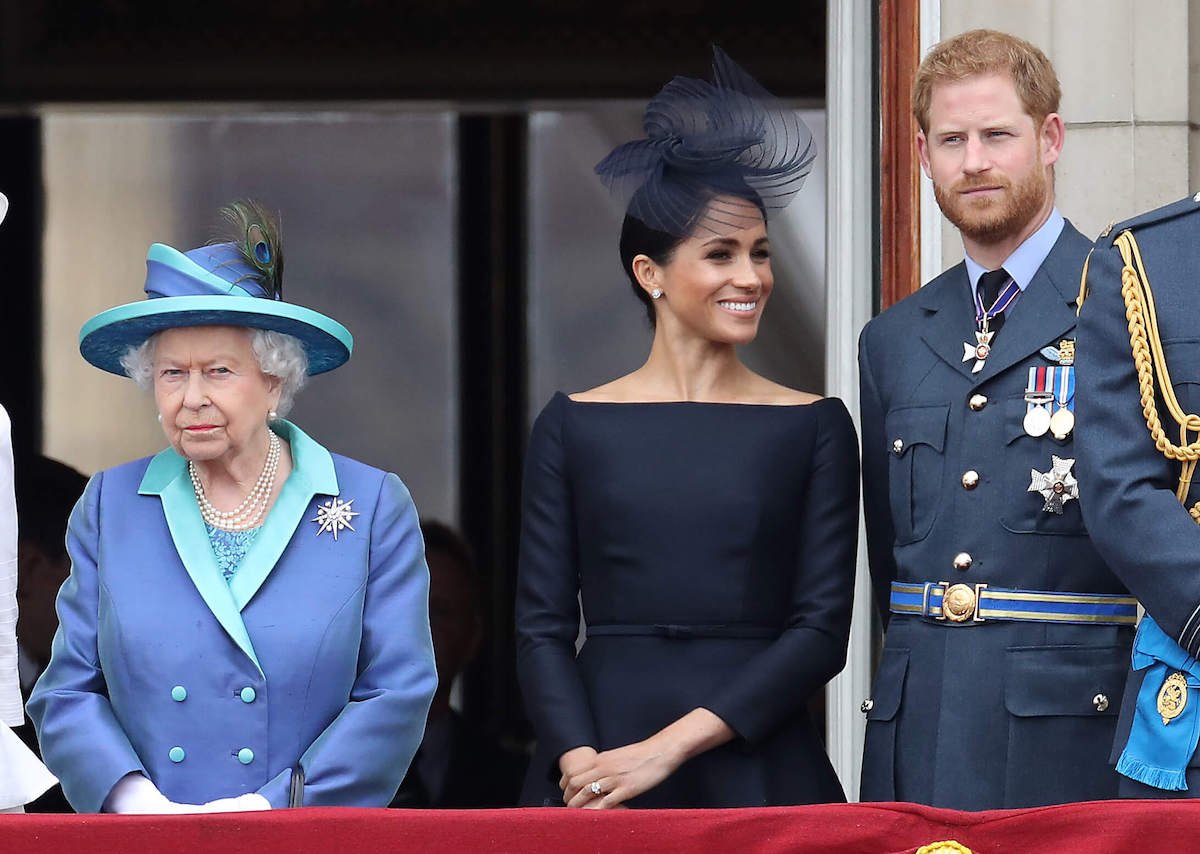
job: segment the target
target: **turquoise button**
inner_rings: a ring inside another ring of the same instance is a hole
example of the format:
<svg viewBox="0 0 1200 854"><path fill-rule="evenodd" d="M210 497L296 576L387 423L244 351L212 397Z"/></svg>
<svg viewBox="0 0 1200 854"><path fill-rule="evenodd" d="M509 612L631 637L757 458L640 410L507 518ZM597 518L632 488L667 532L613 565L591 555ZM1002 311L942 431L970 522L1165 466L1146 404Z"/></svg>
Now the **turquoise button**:
<svg viewBox="0 0 1200 854"><path fill-rule="evenodd" d="M185 758L186 754L183 748L178 746L176 746L171 748L168 754L171 761L175 763L181 763Z"/></svg>
<svg viewBox="0 0 1200 854"><path fill-rule="evenodd" d="M247 765L253 762L254 758L254 754L252 750L248 748L243 748L238 751L237 756L238 759L242 764Z"/></svg>
<svg viewBox="0 0 1200 854"><path fill-rule="evenodd" d="M186 700L187 696L187 689L180 685L176 685L171 690L171 696L174 701L179 702Z"/></svg>
<svg viewBox="0 0 1200 854"><path fill-rule="evenodd" d="M243 702L247 704L253 703L256 698L256 692L252 687L248 686L242 689L240 693L240 697Z"/></svg>

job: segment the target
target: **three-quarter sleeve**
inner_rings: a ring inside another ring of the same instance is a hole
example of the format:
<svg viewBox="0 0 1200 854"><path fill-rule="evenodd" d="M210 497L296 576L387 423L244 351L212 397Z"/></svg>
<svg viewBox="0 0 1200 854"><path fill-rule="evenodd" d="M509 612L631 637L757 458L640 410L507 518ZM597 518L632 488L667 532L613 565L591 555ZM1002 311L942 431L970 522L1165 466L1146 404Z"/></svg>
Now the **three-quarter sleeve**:
<svg viewBox="0 0 1200 854"><path fill-rule="evenodd" d="M820 408L811 471L796 523L801 528L800 551L792 585L788 619L779 638L749 661L734 678L706 705L748 742L758 742L805 705L811 696L842 669L845 663L853 601L859 515L859 465L856 434L849 414L839 400L811 404Z"/></svg>
<svg viewBox="0 0 1200 854"><path fill-rule="evenodd" d="M363 610L362 635L355 680L345 707L304 752L299 762L304 772L304 805L309 806L386 806L394 796L421 741L428 712L437 683L428 615L429 579L416 509L407 489L396 475L388 474L383 478L371 531L370 564ZM280 773L258 791L275 807L288 806L291 770Z"/></svg>
<svg viewBox="0 0 1200 854"><path fill-rule="evenodd" d="M103 489L103 473L91 478L70 517L67 532L67 550L71 560L71 573L58 594L56 606L59 624L53 643L51 661L37 683L26 707L34 724L45 763L59 778L66 798L78 812L98 812L113 786L128 773L146 771L111 706L97 645L101 582L97 564Z"/></svg>
<svg viewBox="0 0 1200 854"><path fill-rule="evenodd" d="M533 427L525 461L522 496L522 521L515 610L517 642L518 674L526 706L544 754L556 758L574 747L597 745L595 725L575 659L580 619L578 596L580 588L575 527L563 434L564 398L556 397L543 411ZM547 777L558 780L558 765L546 769Z"/></svg>

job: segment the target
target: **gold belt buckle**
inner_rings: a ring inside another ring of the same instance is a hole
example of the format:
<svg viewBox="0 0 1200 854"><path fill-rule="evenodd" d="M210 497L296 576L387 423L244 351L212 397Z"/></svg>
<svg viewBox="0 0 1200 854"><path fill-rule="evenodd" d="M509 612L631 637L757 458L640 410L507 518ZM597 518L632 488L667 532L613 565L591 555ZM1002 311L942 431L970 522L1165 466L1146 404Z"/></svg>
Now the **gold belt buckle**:
<svg viewBox="0 0 1200 854"><path fill-rule="evenodd" d="M942 607L942 619L957 623L969 621L978 622L983 622L984 618L979 615L979 609L981 592L987 588L987 584L977 584L973 586L963 583L950 584L946 582L940 582L943 588Z"/></svg>

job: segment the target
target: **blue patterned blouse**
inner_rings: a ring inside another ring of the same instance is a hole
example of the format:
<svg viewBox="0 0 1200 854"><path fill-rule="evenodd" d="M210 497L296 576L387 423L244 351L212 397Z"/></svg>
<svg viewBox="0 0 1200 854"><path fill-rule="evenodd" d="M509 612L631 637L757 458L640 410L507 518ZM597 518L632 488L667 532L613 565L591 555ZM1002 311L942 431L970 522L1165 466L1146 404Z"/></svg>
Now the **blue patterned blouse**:
<svg viewBox="0 0 1200 854"><path fill-rule="evenodd" d="M240 566L261 527L240 531L226 531L205 523L206 531L219 567L226 582L230 581Z"/></svg>

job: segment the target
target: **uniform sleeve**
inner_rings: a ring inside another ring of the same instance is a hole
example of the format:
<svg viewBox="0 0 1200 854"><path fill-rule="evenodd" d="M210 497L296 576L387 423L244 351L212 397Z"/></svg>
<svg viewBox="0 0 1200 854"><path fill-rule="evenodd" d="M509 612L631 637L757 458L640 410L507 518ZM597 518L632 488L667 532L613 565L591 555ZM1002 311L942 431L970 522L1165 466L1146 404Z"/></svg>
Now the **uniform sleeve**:
<svg viewBox="0 0 1200 854"><path fill-rule="evenodd" d="M384 477L371 530L370 557L357 676L347 705L302 755L305 806L386 806L396 793L420 743L430 705L437 684L428 614L429 577L416 509L404 484L392 473ZM290 769L275 777L258 791L276 808L288 806L291 780Z"/></svg>
<svg viewBox="0 0 1200 854"><path fill-rule="evenodd" d="M869 565L875 605L886 629L889 615L890 585L898 576L894 553L895 534L890 505L889 465L884 426L884 412L876 384L868 346L868 327L860 334L859 349L860 403L860 422L862 433L862 467L863 503Z"/></svg>
<svg viewBox="0 0 1200 854"><path fill-rule="evenodd" d="M859 519L859 465L856 434L849 414L840 401L814 404L821 407L812 468L798 520L801 531L799 555L791 593L790 614L780 637L746 664L737 677L706 706L747 741L756 743L805 705L815 692L844 668L853 602Z"/></svg>
<svg viewBox="0 0 1200 854"><path fill-rule="evenodd" d="M1101 243L1090 257L1088 279L1089 294L1080 312L1076 368L1076 448L1081 510L1094 544L1107 563L1168 635L1172 636L1193 656L1200 654L1200 530L1175 495L1180 463L1167 460L1155 447L1143 417L1121 288L1122 261L1118 251ZM1178 439L1171 419L1160 401L1159 410L1169 437Z"/></svg>
<svg viewBox="0 0 1200 854"><path fill-rule="evenodd" d="M575 660L575 643L580 625L578 572L575 530L562 431L562 401L554 400L535 422L526 456L523 482L521 535L515 610L518 674L528 714L532 721L538 739L556 764L544 770L550 780L558 780L557 758L571 748L597 745L595 725Z"/></svg>
<svg viewBox="0 0 1200 854"><path fill-rule="evenodd" d="M102 510L103 474L92 477L69 519L66 546L72 563L70 575L58 594L56 605L59 627L53 640L51 660L33 691L26 708L35 726L45 765L59 778L66 798L78 812L98 812L113 786L129 772L146 772L109 703L106 681L100 666L97 642L101 584L97 567L100 517Z"/></svg>

